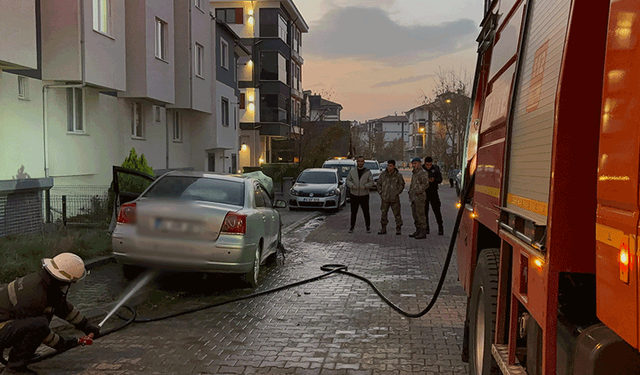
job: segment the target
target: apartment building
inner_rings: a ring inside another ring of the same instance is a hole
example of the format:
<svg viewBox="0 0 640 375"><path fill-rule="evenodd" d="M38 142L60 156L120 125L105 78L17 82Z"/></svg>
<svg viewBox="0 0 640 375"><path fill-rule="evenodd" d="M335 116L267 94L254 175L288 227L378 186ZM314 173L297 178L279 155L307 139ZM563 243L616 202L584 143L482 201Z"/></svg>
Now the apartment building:
<svg viewBox="0 0 640 375"><path fill-rule="evenodd" d="M423 104L405 112L408 119L409 138L408 145L408 151L411 156L418 156L423 157L427 148L429 135L432 134L428 131L432 129L426 126L434 120L434 112L432 107L428 104Z"/></svg>
<svg viewBox="0 0 640 375"><path fill-rule="evenodd" d="M245 0L237 1L211 0L211 7L215 9L215 17L225 22L240 36L243 45L251 52L251 57L239 58L240 116L240 167L280 161L291 161L276 152L277 142L286 143L300 130L292 124L299 123L304 99L302 87L302 34L307 33L309 28L304 19L292 0L271 1L267 0Z"/></svg>
<svg viewBox="0 0 640 375"><path fill-rule="evenodd" d="M27 221L38 223L32 218L43 209L39 190L76 189L86 186L106 188L112 182L111 166L121 164L132 148L144 155L154 170L181 169L213 170L223 173L237 172L233 160L239 149L239 123L237 77L237 58L248 58L248 49L237 48L239 37L223 27L211 13L210 2L195 0L3 0L0 9L0 98L0 236L26 225L18 222L7 224L11 208L30 201L33 214ZM229 45L226 72L219 77L219 33L230 33L225 37ZM223 116L222 96L228 100L227 116ZM16 198L24 190L31 195Z"/></svg>

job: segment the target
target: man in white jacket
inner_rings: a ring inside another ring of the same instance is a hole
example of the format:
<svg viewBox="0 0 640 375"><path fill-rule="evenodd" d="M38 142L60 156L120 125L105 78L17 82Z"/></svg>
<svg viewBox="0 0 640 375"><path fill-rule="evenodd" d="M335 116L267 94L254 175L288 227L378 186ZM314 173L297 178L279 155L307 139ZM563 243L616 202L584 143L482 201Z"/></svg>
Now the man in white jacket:
<svg viewBox="0 0 640 375"><path fill-rule="evenodd" d="M357 168L352 168L347 176L346 185L350 189L351 209L351 220L349 233L353 233L356 221L357 214L359 206L362 206L367 233L370 233L369 192L374 183L371 171L364 167L365 160L363 156L358 156L356 159L356 164Z"/></svg>

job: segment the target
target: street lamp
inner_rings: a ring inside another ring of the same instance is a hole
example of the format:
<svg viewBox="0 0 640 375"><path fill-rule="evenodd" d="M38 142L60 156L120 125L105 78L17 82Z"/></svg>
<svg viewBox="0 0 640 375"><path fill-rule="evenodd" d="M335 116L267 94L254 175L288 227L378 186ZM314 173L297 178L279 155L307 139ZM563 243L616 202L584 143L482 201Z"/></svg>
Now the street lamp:
<svg viewBox="0 0 640 375"><path fill-rule="evenodd" d="M422 138L422 152L425 153L425 129L424 127L420 127L419 130L421 134Z"/></svg>

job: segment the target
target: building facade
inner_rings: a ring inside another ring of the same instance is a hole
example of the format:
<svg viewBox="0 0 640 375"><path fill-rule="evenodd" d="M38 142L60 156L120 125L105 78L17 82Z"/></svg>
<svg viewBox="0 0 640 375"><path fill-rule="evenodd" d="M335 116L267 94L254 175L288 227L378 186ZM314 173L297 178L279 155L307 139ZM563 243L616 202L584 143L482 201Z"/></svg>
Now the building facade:
<svg viewBox="0 0 640 375"><path fill-rule="evenodd" d="M268 1L264 0L252 1L247 0L237 1L212 0L211 5L214 9L216 18L223 20L240 36L243 44L250 51L251 57L239 58L239 75L240 99L239 106L240 128L240 167L256 166L262 163L283 162L293 162L285 159L275 150L283 149L276 144L282 142L287 145L290 139L295 137L300 128L296 126L300 121L303 100L302 83L302 66L304 62L301 52L302 34L308 32L309 27L292 0ZM287 151L281 155L290 155Z"/></svg>
<svg viewBox="0 0 640 375"><path fill-rule="evenodd" d="M112 179L112 165L121 165L131 149L145 156L150 166L159 173L172 169L192 169L234 174L238 170L239 132L239 99L237 62L240 57L248 60L248 50L241 47L240 38L220 20L216 20L209 2L176 0L7 0L2 2L0 14L0 35L9 37L0 38L0 198L0 221L6 221L6 197L24 186L37 190L37 186L55 189L76 189L87 186L107 188ZM220 58L221 39L226 41L225 59Z"/></svg>

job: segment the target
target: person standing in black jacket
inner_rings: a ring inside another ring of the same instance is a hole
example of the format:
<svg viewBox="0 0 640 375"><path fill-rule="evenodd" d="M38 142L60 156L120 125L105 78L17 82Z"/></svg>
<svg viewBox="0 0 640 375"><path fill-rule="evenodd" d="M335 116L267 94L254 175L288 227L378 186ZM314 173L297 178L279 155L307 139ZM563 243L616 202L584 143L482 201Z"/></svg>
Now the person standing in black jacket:
<svg viewBox="0 0 640 375"><path fill-rule="evenodd" d="M426 191L426 196L425 211L427 227L426 231L428 235L430 233L429 222L429 204L432 208L438 225L438 235L444 235L443 221L441 211L441 204L438 192L438 187L442 182L442 175L439 167L433 163L433 159L430 157L425 157L423 167L429 174L429 186Z"/></svg>

